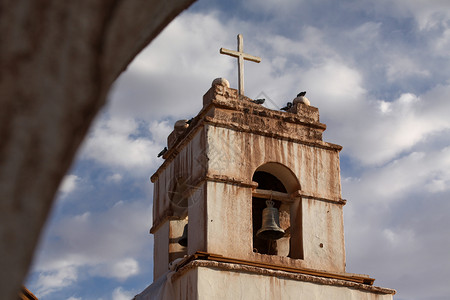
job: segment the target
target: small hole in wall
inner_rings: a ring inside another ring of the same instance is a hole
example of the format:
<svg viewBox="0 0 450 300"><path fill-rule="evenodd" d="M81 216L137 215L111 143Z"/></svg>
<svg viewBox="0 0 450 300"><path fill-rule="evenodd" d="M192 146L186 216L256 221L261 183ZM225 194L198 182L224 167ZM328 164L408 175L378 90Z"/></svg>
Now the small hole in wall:
<svg viewBox="0 0 450 300"><path fill-rule="evenodd" d="M323 248L324 244L323 246L323 243L320 243L319 246L321 248Z"/></svg>

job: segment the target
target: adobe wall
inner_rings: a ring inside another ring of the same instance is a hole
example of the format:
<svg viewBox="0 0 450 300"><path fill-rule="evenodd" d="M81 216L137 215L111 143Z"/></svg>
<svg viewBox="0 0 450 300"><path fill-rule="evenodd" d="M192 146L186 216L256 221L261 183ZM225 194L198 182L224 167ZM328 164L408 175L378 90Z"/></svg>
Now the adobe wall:
<svg viewBox="0 0 450 300"><path fill-rule="evenodd" d="M364 300L392 300L395 290L335 279L299 274L294 274L281 271L268 270L262 268L232 264L228 264L205 261L194 261L167 277L171 282L152 287L135 297L139 300L149 299L156 294L162 299L171 299L175 300L188 299L193 300L226 299L278 299L282 300L299 299L322 299L345 300L353 299Z"/></svg>
<svg viewBox="0 0 450 300"><path fill-rule="evenodd" d="M321 141L326 126L319 122L319 109L298 103L290 113L271 110L253 103L248 98L238 99L235 90L215 85L204 95L204 108L183 131L174 130L168 139L169 151L164 155L165 161L151 178L155 184L152 234L156 232L171 220L189 218L188 226L190 234L187 254L203 251L220 254L225 256L270 263L338 272L345 272L345 253L342 209L345 202L341 197L339 158L340 146ZM258 186L251 178L256 170L267 163L282 165L292 173L291 178L280 178L293 201L291 214L299 214L295 230L301 230L301 240L293 241L301 244L303 260L286 257L254 253L252 243L252 194ZM167 261L155 261L155 270L167 269ZM171 231L168 238L174 244L181 234L179 229L176 235ZM187 199L180 206L177 199L173 197L174 191ZM180 180L189 187L180 190Z"/></svg>
<svg viewBox="0 0 450 300"><path fill-rule="evenodd" d="M345 272L345 253L343 223L343 204L337 201L340 197L339 159L337 151L307 146L298 143L207 125L207 144L211 145L207 153L208 159L207 178L219 178L224 182L208 182L206 186L207 192L206 215L207 242L206 249L189 249L190 254L200 250L236 258L337 272ZM244 187L238 182L249 183L256 169L267 162L277 162L289 168L300 183L300 193L309 197L296 196L293 201L301 203L301 224L304 258L300 259L252 253L252 191L254 187Z"/></svg>

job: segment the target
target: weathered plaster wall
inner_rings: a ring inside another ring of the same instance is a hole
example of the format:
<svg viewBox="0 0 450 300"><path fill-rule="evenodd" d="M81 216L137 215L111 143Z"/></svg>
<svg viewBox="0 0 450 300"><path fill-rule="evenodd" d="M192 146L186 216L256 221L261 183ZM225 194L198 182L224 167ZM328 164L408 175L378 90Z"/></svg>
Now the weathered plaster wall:
<svg viewBox="0 0 450 300"><path fill-rule="evenodd" d="M217 299L278 299L282 300L287 299L306 299L310 300L317 299L350 300L388 300L392 299L392 295L385 295L347 288L286 279L273 276L267 276L256 274L252 274L241 272L228 272L221 270L206 268L199 268L197 276L198 280L198 300Z"/></svg>
<svg viewBox="0 0 450 300"><path fill-rule="evenodd" d="M154 280L156 280L162 275L169 270L169 263L178 258L193 254L197 251L207 251L206 242L205 216L206 212L205 197L204 193L205 189L205 183L201 183L194 188L192 193L188 198L186 210L188 213L186 217L170 216L165 219L154 231ZM188 247L184 247L178 244L178 240L182 235L184 226L187 222L189 239ZM189 223L187 219L189 217Z"/></svg>
<svg viewBox="0 0 450 300"><path fill-rule="evenodd" d="M319 122L319 109L297 102L287 113L271 110L255 104L245 97L238 100L236 91L220 85L214 85L204 96L204 108L180 133L176 130L170 135L164 163L151 178L155 184L154 201L154 222L152 230L155 235L155 243L167 243L155 247L155 279L161 278L151 289L157 289L168 268L168 261L180 254L180 247L174 244L181 234L183 219L188 217L189 236L187 254L192 255L199 251L216 254L223 259L227 257L235 262L240 259L245 261L237 263L199 260L191 261L176 272L168 273L169 289L165 299L334 299L391 300L395 291L371 286L373 280L366 275L345 274L345 253L343 219L343 207L345 200L341 199L339 156L340 146L322 141L322 133L327 126ZM283 245L283 255L267 255L253 252L252 199L269 198L268 192L257 188L257 183L251 181L255 171L268 172L277 177L285 186L287 193L279 193L277 201L282 201L283 226L290 227L290 246ZM306 269L325 270L318 276L304 274ZM183 197L187 199L183 207L173 205ZM274 270L275 266L283 266L283 270ZM178 194L174 199L171 193L178 190ZM247 261L259 263L253 266ZM365 280L355 282L356 277ZM163 251L171 253L164 256Z"/></svg>
<svg viewBox="0 0 450 300"><path fill-rule="evenodd" d="M204 178L206 171L205 136L203 127L199 127L192 139L188 140L173 160L169 160L164 163L160 173L154 178L153 213L153 225L151 232L155 234L154 278L155 280L168 270L168 263L181 255L183 250L192 255L196 251L205 251L205 240L204 235L205 229L204 214L205 208L204 193L205 187ZM177 240L181 235L185 218L191 216L188 226L190 234L188 249L183 249L177 244ZM156 252L156 248L167 252L167 256ZM165 245L155 245L158 243L165 243Z"/></svg>
<svg viewBox="0 0 450 300"><path fill-rule="evenodd" d="M213 177L218 175L235 180L245 182L250 182L255 171L258 167L268 162L277 162L289 168L300 183L301 193L320 198L331 200L329 202L312 198L305 198L297 197L295 201L302 201L302 221L297 224L301 229L303 236L304 259L295 261L288 259L252 253L251 210L251 189L235 186L215 183L208 188L208 218L221 225L216 227L208 227L208 238L212 238L208 243L208 251L238 258L293 265L303 267L339 272L345 272L345 256L342 205L331 201L340 199L341 195L339 168L339 157L337 151L303 145L295 142L277 139L250 133L240 132L226 128L211 126L207 125L208 162L207 177ZM239 241L240 246L234 246L230 241ZM222 239L213 239L219 232Z"/></svg>
<svg viewBox="0 0 450 300"><path fill-rule="evenodd" d="M333 285L329 284L332 280L324 280L327 284L322 284L312 281L290 279L281 277L247 272L238 272L228 271L214 268L201 267L189 270L173 282L173 293L170 299L197 299L201 300L218 299L278 299L282 300L287 299L305 299L309 300L320 299L347 300L392 300L392 294L386 293L379 293L376 288L364 290L355 288L351 288L337 284Z"/></svg>
<svg viewBox="0 0 450 300"><path fill-rule="evenodd" d="M168 153L163 157L167 159L151 179L155 183L154 202L154 223L152 231L158 230L158 226L169 219L189 217L189 242L187 254L191 255L198 251L204 251L230 257L301 268L309 268L337 272L345 272L345 256L342 207L339 160L340 146L322 142L322 133L326 126L320 123L317 108L297 104L298 114L275 111L256 105L245 99L237 101L235 90L214 85L204 97L205 107L183 132L175 131L171 134ZM252 194L257 186L251 180L256 170L264 170L278 177L284 184L292 201L290 205L291 240L290 247L291 257L266 255L253 252L252 211ZM178 187L181 179L187 182L191 190L182 190L183 196L188 198L184 208L177 208L171 195Z"/></svg>
<svg viewBox="0 0 450 300"><path fill-rule="evenodd" d="M302 192L322 198L335 199L340 199L341 195L339 159L338 151L320 148L289 141L277 139L250 133L236 131L225 128L207 125L208 161L208 176L219 174L232 178L251 180L253 174L258 167L268 162L277 162L284 165L294 172L300 183Z"/></svg>
<svg viewBox="0 0 450 300"><path fill-rule="evenodd" d="M174 205L173 200L173 193L182 193L177 196L186 196L190 192L199 188L197 186L204 177L206 172L205 137L203 126L195 134L192 139L186 142L186 145L180 148L179 152L173 160L168 160L164 162L157 176L151 177L154 184L153 207L153 222L155 226L162 222L169 215L182 215L189 204L184 204L179 207L179 205ZM187 192L185 189L177 190L183 183L190 189Z"/></svg>
<svg viewBox="0 0 450 300"><path fill-rule="evenodd" d="M345 272L345 250L344 239L343 216L343 206L327 202L304 198L302 202L303 210L303 226L304 262L305 267L323 270L328 270L338 272Z"/></svg>
<svg viewBox="0 0 450 300"><path fill-rule="evenodd" d="M153 266L154 276L153 276L155 281L158 278L168 270L169 256L169 222L166 222L160 226L158 230L154 234L154 262Z"/></svg>
<svg viewBox="0 0 450 300"><path fill-rule="evenodd" d="M207 251L206 245L207 223L206 213L207 207L207 203L205 195L206 186L206 182L202 182L200 186L196 189L194 194L192 195L192 199L191 204L188 209L189 220L188 225L189 236L188 243L188 255L192 255L197 251Z"/></svg>
<svg viewBox="0 0 450 300"><path fill-rule="evenodd" d="M220 254L224 256L247 259L252 251L252 215L251 189L242 187L235 185L218 182L207 182L207 214L206 218L207 228L207 252Z"/></svg>

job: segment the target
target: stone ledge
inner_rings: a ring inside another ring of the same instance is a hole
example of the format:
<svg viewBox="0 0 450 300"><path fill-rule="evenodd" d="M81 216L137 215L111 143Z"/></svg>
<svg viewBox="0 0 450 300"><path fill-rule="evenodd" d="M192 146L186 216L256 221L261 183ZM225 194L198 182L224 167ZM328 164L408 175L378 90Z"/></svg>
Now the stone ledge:
<svg viewBox="0 0 450 300"><path fill-rule="evenodd" d="M267 137L276 138L287 141L305 145L324 149L336 151L342 151L342 146L326 142L314 140L306 140L290 137L290 136L277 133L272 133L262 130L258 130L252 129L247 126L243 126L232 122L225 122L217 120L211 117L206 116L203 122L206 124L213 125L217 127L228 128L226 129L231 129L238 132L244 132L254 134L256 134Z"/></svg>
<svg viewBox="0 0 450 300"><path fill-rule="evenodd" d="M170 148L164 156L165 160L163 163L150 178L151 182L155 183L160 174L182 149L186 145L190 142L198 131L206 125L210 125L229 129L240 132L244 132L274 138L308 146L335 151L341 151L343 146L321 141L310 141L294 138L289 136L276 133L271 133L260 130L259 131L252 129L243 127L233 123L217 121L210 117L206 117L197 121L193 128L188 128L186 134L182 135L172 148Z"/></svg>
<svg viewBox="0 0 450 300"><path fill-rule="evenodd" d="M380 294L388 294L395 295L396 291L392 289L379 287L368 284L355 282L353 281L333 278L329 278L336 274L329 273L330 277L326 277L318 275L311 275L271 269L270 268L254 266L236 263L220 262L212 260L207 260L197 259L189 261L185 264L181 263L175 274L172 277L172 281L174 281L190 270L201 267L218 269L233 272L242 272L254 274L258 274L264 276L269 276L313 283L332 286L345 287ZM347 274L341 274L350 278L354 278L358 277L372 279L365 275Z"/></svg>
<svg viewBox="0 0 450 300"><path fill-rule="evenodd" d="M338 151L342 151L342 146L322 141L321 134L326 129L326 125L319 122L319 114L317 108L297 103L296 107L299 106L298 110L308 112L305 114L297 114L269 109L257 104L253 103L251 99L244 96L238 97L237 90L218 85L213 85L203 97L204 105L198 114L192 120L190 126L182 133L176 136L172 132L168 141L168 150L162 157L166 160L151 177L151 181L155 182L159 176L160 172L167 166L182 149L205 124L226 128L239 132L245 132L278 139L305 145L329 150ZM303 128L310 128L306 136L293 136L287 133L279 132L270 132L260 127L246 124L241 124L237 122L221 120L209 115L210 113L214 114L214 109L225 110L232 110L242 114L249 113L255 117L271 119ZM312 133L320 131L320 140Z"/></svg>
<svg viewBox="0 0 450 300"><path fill-rule="evenodd" d="M286 122L314 128L322 130L326 130L326 125L319 122L319 115L318 108L297 104L302 107L298 110L304 113L302 115L270 109L254 103L249 98L240 100L232 99L225 99L219 98L211 100L210 104L212 104L218 108L237 111L251 114L257 116L280 120Z"/></svg>
<svg viewBox="0 0 450 300"><path fill-rule="evenodd" d="M273 196L274 199L284 201L291 202L299 198L303 198L311 200L328 202L340 205L346 205L347 200L340 198L329 198L314 194L310 194L299 190L289 195L288 194L282 199L276 196L278 195L262 195L262 191L257 189L258 184L252 181L250 182L242 179L229 177L224 175L209 174L205 174L195 179L197 180L192 184L195 189L205 182L217 182L225 184L236 185L244 188L248 188L252 189L252 195L258 197L269 198ZM153 224L150 230L151 234L155 233L158 228L165 222L169 220L177 220L181 218L175 214L175 210L169 206L161 215L153 220Z"/></svg>

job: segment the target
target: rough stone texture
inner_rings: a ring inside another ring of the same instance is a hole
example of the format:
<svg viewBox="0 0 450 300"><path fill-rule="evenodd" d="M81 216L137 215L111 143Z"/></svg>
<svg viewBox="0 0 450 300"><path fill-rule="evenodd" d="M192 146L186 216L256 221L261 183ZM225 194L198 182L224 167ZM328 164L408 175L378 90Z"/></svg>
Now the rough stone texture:
<svg viewBox="0 0 450 300"><path fill-rule="evenodd" d="M300 97L296 97L293 101L294 106L295 104L300 103L304 104L308 106L310 105L310 102L308 98L304 96L298 96Z"/></svg>
<svg viewBox="0 0 450 300"><path fill-rule="evenodd" d="M28 1L15 1L1 0L0 5L0 168L0 266L0 289L4 298L9 299L15 298L28 269L37 240L50 208L56 191L95 115L104 104L106 95L112 83L139 51L145 46L178 14L195 0L153 1L127 0L75 1L44 0Z"/></svg>
<svg viewBox="0 0 450 300"><path fill-rule="evenodd" d="M227 88L231 87L230 86L229 81L227 79L223 78L217 78L213 80L212 85L213 86L217 85L221 85Z"/></svg>

